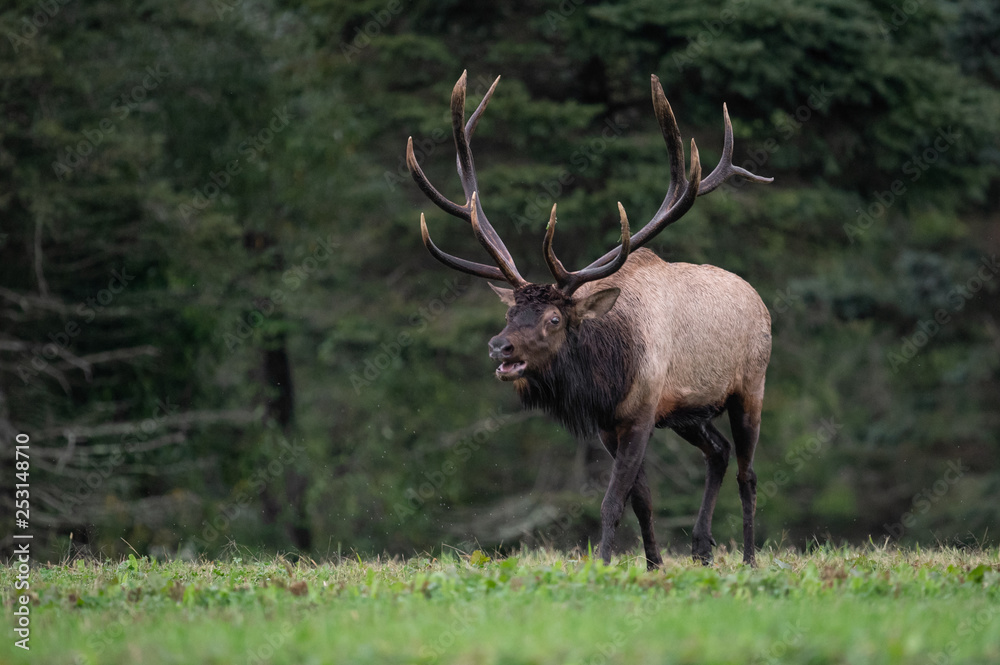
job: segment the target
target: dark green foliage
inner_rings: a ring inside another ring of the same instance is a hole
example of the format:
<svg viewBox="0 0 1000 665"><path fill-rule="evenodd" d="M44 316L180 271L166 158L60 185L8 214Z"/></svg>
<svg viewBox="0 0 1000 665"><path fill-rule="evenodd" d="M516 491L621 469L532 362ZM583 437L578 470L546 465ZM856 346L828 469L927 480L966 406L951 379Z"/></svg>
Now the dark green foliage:
<svg viewBox="0 0 1000 665"><path fill-rule="evenodd" d="M409 135L430 178L447 196L460 197L447 107L452 84L468 68L470 110L498 74L504 78L473 139L484 207L528 279L547 280L539 245L552 203L560 203L559 254L572 270L606 251L618 238L616 202L622 201L636 229L658 206L668 184L667 158L649 102L649 74L660 76L685 137L695 136L707 171L721 153L723 101L734 119L737 163L776 180L771 186L735 184L698 201L691 213L651 244L667 260L713 263L749 279L772 311L774 339L758 464L761 537L802 542L815 535L854 540L980 538L997 515L1000 372L996 216L1000 159L997 11L990 2L617 2L312 2L305 5L223 0L212 3L66 3L50 16L37 2L18 2L0 12L0 432L5 450L17 431L31 434L33 525L58 557L69 533L108 555L127 546L216 552L230 540L270 550L304 547L289 527L309 527L312 551L411 551L450 542L579 544L593 534L608 461L596 441L576 442L553 421L521 415L513 392L494 380L485 342L502 327L503 307L484 284L441 267L421 247L417 219L422 210L439 245L461 256L487 261L466 224L448 217L423 198L406 171L403 153ZM697 452L669 433L656 434L648 461L663 539L682 549L700 499L702 466ZM716 539L739 538L735 480L726 482L716 517ZM77 331L65 347L47 346L71 323ZM88 315L87 299L109 301ZM128 284L111 294L116 273ZM0 482L9 502L12 478Z"/></svg>

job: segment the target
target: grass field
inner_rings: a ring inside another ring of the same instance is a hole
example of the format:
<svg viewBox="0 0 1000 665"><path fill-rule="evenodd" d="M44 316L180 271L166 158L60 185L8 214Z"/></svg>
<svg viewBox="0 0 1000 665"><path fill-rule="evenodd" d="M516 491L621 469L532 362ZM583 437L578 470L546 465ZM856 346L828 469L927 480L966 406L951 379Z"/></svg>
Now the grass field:
<svg viewBox="0 0 1000 665"><path fill-rule="evenodd" d="M607 663L932 663L1000 663L1000 553L996 550L951 550L837 549L820 547L806 554L764 550L755 571L741 566L738 554L722 554L708 569L683 558L668 558L660 572L646 573L641 559L622 557L607 567L587 556L535 551L494 561L480 552L389 561L346 560L336 563L228 560L223 562L160 562L132 557L120 562L76 561L70 564L34 567L30 574L30 652L14 646L18 637L9 629L0 650L0 663L74 664L457 663L520 664ZM16 564L2 568L3 603L8 625L14 624Z"/></svg>

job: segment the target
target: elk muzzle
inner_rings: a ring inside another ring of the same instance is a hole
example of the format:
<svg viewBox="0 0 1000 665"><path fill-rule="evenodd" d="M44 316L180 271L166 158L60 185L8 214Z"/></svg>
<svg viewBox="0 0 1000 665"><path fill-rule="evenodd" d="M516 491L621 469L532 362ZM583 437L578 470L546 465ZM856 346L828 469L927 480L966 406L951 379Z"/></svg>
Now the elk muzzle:
<svg viewBox="0 0 1000 665"><path fill-rule="evenodd" d="M516 358L514 344L502 333L489 340L490 357L500 363L496 370L496 377L503 381L512 381L521 377L527 366L526 362Z"/></svg>

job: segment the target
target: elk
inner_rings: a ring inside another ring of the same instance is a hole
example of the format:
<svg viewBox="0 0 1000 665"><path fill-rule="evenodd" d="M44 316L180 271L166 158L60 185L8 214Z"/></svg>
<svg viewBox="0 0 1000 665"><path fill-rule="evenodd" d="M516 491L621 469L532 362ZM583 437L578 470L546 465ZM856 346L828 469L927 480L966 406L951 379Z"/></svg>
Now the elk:
<svg viewBox="0 0 1000 665"><path fill-rule="evenodd" d="M684 148L676 120L657 77L651 76L653 108L668 151L670 181L664 201L652 219L633 236L623 206L618 204L622 243L580 271L568 271L552 249L557 209L553 204L543 242L543 255L556 284L538 284L525 281L482 207L469 141L499 82L498 76L466 124L465 119L466 75L464 71L452 91L451 110L458 174L467 200L460 206L442 195L429 181L414 156L412 136L407 142L406 163L418 187L441 210L468 222L495 265L477 263L445 253L431 240L423 213L420 217L422 240L431 255L446 266L471 275L508 284L511 288L492 287L507 308L505 328L489 341L489 356L498 363L496 378L512 383L524 407L544 409L578 436L598 436L613 459L610 482L601 506L600 555L609 564L614 536L628 500L638 518L647 566L651 571L663 563L654 537L651 493L642 464L653 428L669 428L702 451L708 468L703 498L692 532L692 557L708 566L712 561L712 515L733 446L738 464L737 480L743 515L743 562L755 566L754 529L756 486L753 458L759 435L765 378L771 347L770 314L755 290L740 277L714 266L666 262L642 246L689 210L698 196L710 193L734 175L759 183L771 181L732 164L733 136L728 111L723 104L725 134L723 154L718 166L703 180L697 147L692 138L689 175L684 173ZM724 411L728 414L735 446L711 422Z"/></svg>

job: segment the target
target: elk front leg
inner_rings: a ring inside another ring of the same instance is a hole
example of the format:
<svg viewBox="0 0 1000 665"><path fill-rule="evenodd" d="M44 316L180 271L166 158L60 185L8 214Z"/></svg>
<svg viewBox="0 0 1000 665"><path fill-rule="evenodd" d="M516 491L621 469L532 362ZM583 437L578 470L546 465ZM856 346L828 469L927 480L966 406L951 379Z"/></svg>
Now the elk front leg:
<svg viewBox="0 0 1000 665"><path fill-rule="evenodd" d="M614 435L618 443L612 468L611 479L601 508L602 530L600 550L604 563L610 563L612 545L616 529L623 513L625 501L633 491L640 474L645 450L652 431L652 418L638 423L625 424L615 430ZM648 489L643 475L643 484L646 488L646 498L648 498ZM640 503L646 499L640 498Z"/></svg>
<svg viewBox="0 0 1000 665"><path fill-rule="evenodd" d="M661 566L663 562L656 543L653 528L653 516L651 492L646 479L644 467L640 466L639 471L630 496L633 510L639 522L647 565L647 570L654 570Z"/></svg>
<svg viewBox="0 0 1000 665"><path fill-rule="evenodd" d="M629 495L633 510L639 522L642 539L648 570L654 570L663 564L656 541L653 526L653 513L651 492L647 482L643 463L640 467L635 482ZM617 455L618 441L615 432L601 432L600 437L603 444L614 459Z"/></svg>

